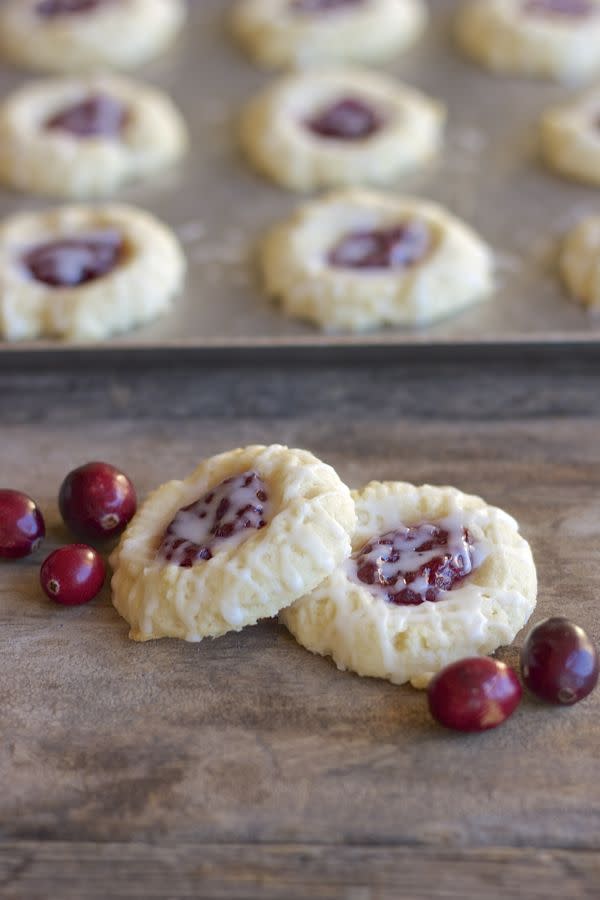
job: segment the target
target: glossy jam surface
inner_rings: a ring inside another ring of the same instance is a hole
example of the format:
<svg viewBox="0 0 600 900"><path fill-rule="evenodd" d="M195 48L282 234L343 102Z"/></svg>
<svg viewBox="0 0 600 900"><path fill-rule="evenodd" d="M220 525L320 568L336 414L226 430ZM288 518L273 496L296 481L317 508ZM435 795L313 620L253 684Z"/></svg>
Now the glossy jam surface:
<svg viewBox="0 0 600 900"><path fill-rule="evenodd" d="M362 140L372 136L379 131L383 124L383 119L377 111L367 104L356 98L349 97L341 100L321 111L314 117L306 121L306 127L312 132L320 137L337 140L350 141Z"/></svg>
<svg viewBox="0 0 600 900"><path fill-rule="evenodd" d="M113 3L115 0L40 0L35 8L37 14L42 17L51 18L67 15L86 13L95 11L98 8L109 3Z"/></svg>
<svg viewBox="0 0 600 900"><path fill-rule="evenodd" d="M211 560L216 546L226 540L236 537L240 539L266 526L268 517L268 496L265 483L255 471L247 471L225 480L195 502L179 510L167 529L158 550L158 558L188 569L200 560Z"/></svg>
<svg viewBox="0 0 600 900"><path fill-rule="evenodd" d="M590 0L524 0L523 7L524 12L530 15L551 16L566 18L587 18L595 15L598 11L598 7Z"/></svg>
<svg viewBox="0 0 600 900"><path fill-rule="evenodd" d="M413 527L403 527L372 539L351 557L351 572L360 583L375 588L387 601L396 605L420 605L426 601L436 602L443 598L441 593L450 591L472 572L476 566L473 541L466 528L446 528L436 524L424 523Z"/></svg>
<svg viewBox="0 0 600 900"><path fill-rule="evenodd" d="M301 14L316 14L333 12L347 8L357 7L365 4L366 0L291 0L291 8L293 12Z"/></svg>
<svg viewBox="0 0 600 900"><path fill-rule="evenodd" d="M71 106L54 115L45 122L45 129L67 132L79 138L106 137L118 137L123 132L129 117L127 107L116 99L108 95L97 94Z"/></svg>
<svg viewBox="0 0 600 900"><path fill-rule="evenodd" d="M426 224L419 221L410 221L388 229L358 231L345 235L329 253L328 261L331 266L338 268L365 269L389 269L406 268L416 264L424 259L431 247L431 234Z"/></svg>
<svg viewBox="0 0 600 900"><path fill-rule="evenodd" d="M51 287L76 287L99 278L109 273L119 265L125 255L125 243L121 234L113 229L107 229L85 236L59 239L32 247L22 256L22 263L34 279Z"/></svg>

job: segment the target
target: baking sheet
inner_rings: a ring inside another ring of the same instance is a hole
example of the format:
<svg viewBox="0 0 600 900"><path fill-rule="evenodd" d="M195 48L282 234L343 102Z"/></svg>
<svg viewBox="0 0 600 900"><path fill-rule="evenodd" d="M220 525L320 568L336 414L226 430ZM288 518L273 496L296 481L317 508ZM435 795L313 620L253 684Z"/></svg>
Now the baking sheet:
<svg viewBox="0 0 600 900"><path fill-rule="evenodd" d="M288 215L305 198L275 187L248 169L236 146L236 116L245 100L276 76L257 70L231 41L226 28L231 0L190 0L190 22L176 46L157 61L134 74L171 92L187 119L194 147L190 155L177 169L120 193L117 200L145 207L169 223L182 239L190 264L186 292L177 299L172 313L150 325L95 345L95 350L180 348L248 350L280 347L352 348L498 344L537 345L596 343L600 338L600 321L567 300L554 271L559 236L584 214L600 210L600 191L560 179L545 170L537 158L536 126L543 109L574 94L567 88L541 82L492 76L461 58L450 37L455 0L430 0L433 22L423 42L386 70L447 103L449 111L446 151L433 168L401 181L397 189L437 200L465 219L495 248L498 258L498 290L492 299L432 327L415 329L388 329L359 334L324 334L307 324L287 319L261 292L254 255L257 236L272 223ZM36 198L0 191L0 215L50 205ZM1 351L66 350L64 343L44 341L0 345ZM0 72L0 90L2 95L24 81L26 74L3 68Z"/></svg>

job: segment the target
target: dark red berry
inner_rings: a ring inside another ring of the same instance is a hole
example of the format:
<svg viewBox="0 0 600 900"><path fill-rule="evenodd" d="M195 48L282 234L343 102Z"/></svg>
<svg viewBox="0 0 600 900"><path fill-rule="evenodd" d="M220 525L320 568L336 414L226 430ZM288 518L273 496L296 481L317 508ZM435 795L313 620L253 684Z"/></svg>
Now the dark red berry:
<svg viewBox="0 0 600 900"><path fill-rule="evenodd" d="M59 16L92 12L109 0L39 0L36 7L36 11L39 16L51 18Z"/></svg>
<svg viewBox="0 0 600 900"><path fill-rule="evenodd" d="M27 495L18 491L7 489L0 489L0 558L16 559L30 555L38 548L45 536L45 523L41 512L35 502Z"/></svg>
<svg viewBox="0 0 600 900"><path fill-rule="evenodd" d="M587 696L597 684L599 675L599 660L597 650L584 630L564 617L553 617L540 622L528 635L521 653L521 663L523 679L529 690L542 700L559 705L572 705Z"/></svg>
<svg viewBox="0 0 600 900"><path fill-rule="evenodd" d="M69 606L81 605L90 601L101 591L105 578L105 566L102 558L96 550L84 544L73 544L58 549L48 556L42 565L40 575L41 585L47 596L56 603Z"/></svg>
<svg viewBox="0 0 600 900"><path fill-rule="evenodd" d="M59 505L61 514L68 527L77 535L88 538L103 539L119 536L135 513L137 504L136 494L132 483L128 477L112 465L102 462L90 462L70 472L61 485L59 496Z"/></svg>
<svg viewBox="0 0 600 900"><path fill-rule="evenodd" d="M479 732L496 727L504 722L518 706L522 693L521 685L514 671L502 662L486 657L475 657L457 661L440 671L431 681L428 688L428 701L432 716L445 727L465 732Z"/></svg>

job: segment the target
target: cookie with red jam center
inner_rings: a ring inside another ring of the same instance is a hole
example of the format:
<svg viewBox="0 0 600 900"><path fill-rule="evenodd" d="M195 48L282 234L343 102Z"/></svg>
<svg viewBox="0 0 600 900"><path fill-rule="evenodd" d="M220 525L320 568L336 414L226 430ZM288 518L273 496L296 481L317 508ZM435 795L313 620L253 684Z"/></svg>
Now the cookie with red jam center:
<svg viewBox="0 0 600 900"><path fill-rule="evenodd" d="M384 678L396 683L410 682L423 688L433 674L459 658L488 654L513 640L534 609L537 591L536 571L529 545L519 533L517 523L506 513L452 487L417 486L396 482L373 482L353 494L359 523L352 539L353 554L316 589L279 614L282 621L301 644L312 652L332 657L338 667L363 675Z"/></svg>
<svg viewBox="0 0 600 900"><path fill-rule="evenodd" d="M169 482L154 492L132 520L111 560L115 571L112 584L114 605L129 624L131 639L142 640L169 636L195 641L242 628L274 614L304 593L307 583L314 587L350 554L350 535L355 523L354 505L349 491L332 468L308 452L275 445L270 447L254 446L235 450L206 460L184 481Z"/></svg>
<svg viewBox="0 0 600 900"><path fill-rule="evenodd" d="M595 77L600 73L600 0L464 0L458 12L456 32L458 40L466 53L476 61L495 72L547 78L564 83L582 82Z"/></svg>

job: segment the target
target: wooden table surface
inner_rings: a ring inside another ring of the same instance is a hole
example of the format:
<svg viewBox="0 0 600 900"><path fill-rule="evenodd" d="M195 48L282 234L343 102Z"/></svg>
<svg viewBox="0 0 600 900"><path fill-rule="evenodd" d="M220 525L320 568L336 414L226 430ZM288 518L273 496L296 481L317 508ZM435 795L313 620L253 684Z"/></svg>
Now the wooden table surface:
<svg viewBox="0 0 600 900"><path fill-rule="evenodd" d="M192 362L130 369L76 363L59 371L49 363L27 370L8 362L0 370L0 483L36 496L47 517L49 540L34 559L0 566L0 724L0 897L81 900L92 898L350 898L599 898L600 890L600 689L575 708L556 710L526 698L510 721L496 731L470 737L445 731L431 721L422 692L338 672L330 661L309 655L274 621L200 645L168 640L141 645L127 641L127 627L110 605L108 590L89 606L72 610L52 607L38 588L38 566L46 552L69 539L57 511L57 489L67 470L89 459L102 458L126 469L143 495L163 480L183 476L204 456L250 442L283 442L308 448L333 465L352 487L372 478L453 484L502 506L516 516L533 547L540 576L539 602L533 622L553 613L571 616L600 643L600 362L583 358L546 360L515 353L511 359L445 360L428 357L378 366L357 359L356 365L208 367ZM516 664L521 637L501 657Z"/></svg>

